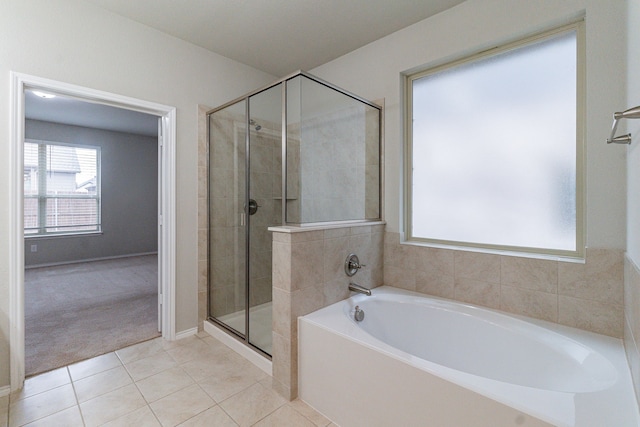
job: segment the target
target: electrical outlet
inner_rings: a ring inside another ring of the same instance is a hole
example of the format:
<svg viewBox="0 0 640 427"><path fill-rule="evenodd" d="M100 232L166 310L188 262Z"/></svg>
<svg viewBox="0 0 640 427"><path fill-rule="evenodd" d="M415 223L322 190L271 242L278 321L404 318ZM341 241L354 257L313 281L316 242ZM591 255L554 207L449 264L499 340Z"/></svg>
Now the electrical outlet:
<svg viewBox="0 0 640 427"><path fill-rule="evenodd" d="M37 252L37 246L36 244L32 244L30 248L31 252Z"/></svg>

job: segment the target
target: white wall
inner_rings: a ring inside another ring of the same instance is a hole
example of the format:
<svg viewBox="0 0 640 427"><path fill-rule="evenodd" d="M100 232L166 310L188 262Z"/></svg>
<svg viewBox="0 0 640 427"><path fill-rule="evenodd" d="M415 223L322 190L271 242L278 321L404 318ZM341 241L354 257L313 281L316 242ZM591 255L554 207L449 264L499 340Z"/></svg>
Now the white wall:
<svg viewBox="0 0 640 427"><path fill-rule="evenodd" d="M10 187L9 122L10 118L9 73L13 71L177 107L177 187L176 332L194 328L197 322L197 190L198 186L197 117L197 104L216 106L272 81L275 77L189 44L103 10L89 2L77 0L2 0L0 19L0 82L0 130L0 201L0 271L0 388L9 384L9 265L8 243L10 239Z"/></svg>
<svg viewBox="0 0 640 427"><path fill-rule="evenodd" d="M640 401L640 328L640 146L640 120L626 120L621 123L621 135L625 129L632 134L632 142L628 149L627 174L627 250L625 262L624 299L624 317L625 323L624 336L625 348L638 400ZM626 102L621 109L630 108L640 105L640 26L640 0L628 0L627 31L627 81Z"/></svg>
<svg viewBox="0 0 640 427"><path fill-rule="evenodd" d="M621 135L625 129L632 133L633 139L628 151L627 192L628 201L627 214L627 230L628 234L627 247L627 255L636 265L640 266L640 120L626 120L621 123ZM640 0L628 0L628 21L627 50L628 54L626 102L619 109L631 108L640 105Z"/></svg>
<svg viewBox="0 0 640 427"><path fill-rule="evenodd" d="M586 68L586 143L587 199L586 204L587 246L592 247L621 249L625 247L625 149L618 146L607 146L604 142L610 130L612 113L624 107L625 55L624 0L607 1L595 0L469 0L454 8L399 31L310 71L316 75L368 99L385 98L385 201L384 212L388 231L395 232L402 231L401 216L402 191L401 184L402 140L400 73L427 64L438 64L570 22L581 15L586 15Z"/></svg>

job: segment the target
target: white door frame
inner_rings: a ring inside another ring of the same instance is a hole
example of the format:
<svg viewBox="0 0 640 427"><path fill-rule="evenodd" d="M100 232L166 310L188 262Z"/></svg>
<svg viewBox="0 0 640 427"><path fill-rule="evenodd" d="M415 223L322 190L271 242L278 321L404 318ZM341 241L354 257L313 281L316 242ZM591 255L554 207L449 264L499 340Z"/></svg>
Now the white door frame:
<svg viewBox="0 0 640 427"><path fill-rule="evenodd" d="M159 183L161 194L159 217L159 239L162 243L159 253L159 288L162 292L160 297L162 304L162 337L169 340L175 339L175 264L176 242L175 236L176 218L175 190L176 108L119 95L14 72L10 73L11 84L10 155L11 159L10 218L11 235L9 244L10 268L9 274L10 286L10 369L11 391L22 388L25 376L24 257L23 212L23 144L25 136L24 123L25 112L24 91L32 88L59 93L83 100L146 113L160 117L162 130L159 147L160 170Z"/></svg>

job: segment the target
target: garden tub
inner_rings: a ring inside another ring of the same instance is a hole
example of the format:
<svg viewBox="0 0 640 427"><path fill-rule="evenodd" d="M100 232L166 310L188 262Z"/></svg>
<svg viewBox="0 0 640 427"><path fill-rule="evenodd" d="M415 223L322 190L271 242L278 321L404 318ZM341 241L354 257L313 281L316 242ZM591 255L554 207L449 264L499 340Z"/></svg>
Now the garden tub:
<svg viewBox="0 0 640 427"><path fill-rule="evenodd" d="M518 316L385 286L373 289L371 296L358 295L299 318L299 397L341 426L547 426L639 426L638 409L621 340L547 322ZM355 321L356 306L365 313L362 321Z"/></svg>

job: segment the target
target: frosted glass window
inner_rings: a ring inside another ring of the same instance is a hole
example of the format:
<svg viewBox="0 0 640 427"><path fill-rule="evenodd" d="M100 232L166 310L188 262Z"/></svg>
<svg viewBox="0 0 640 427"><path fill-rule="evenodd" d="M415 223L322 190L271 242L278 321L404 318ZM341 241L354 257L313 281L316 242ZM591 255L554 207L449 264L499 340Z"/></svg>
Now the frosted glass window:
<svg viewBox="0 0 640 427"><path fill-rule="evenodd" d="M575 252L577 248L577 204L576 200L577 158L577 31L573 30L490 56L409 77L411 143L410 238L494 247L512 247L555 252Z"/></svg>

